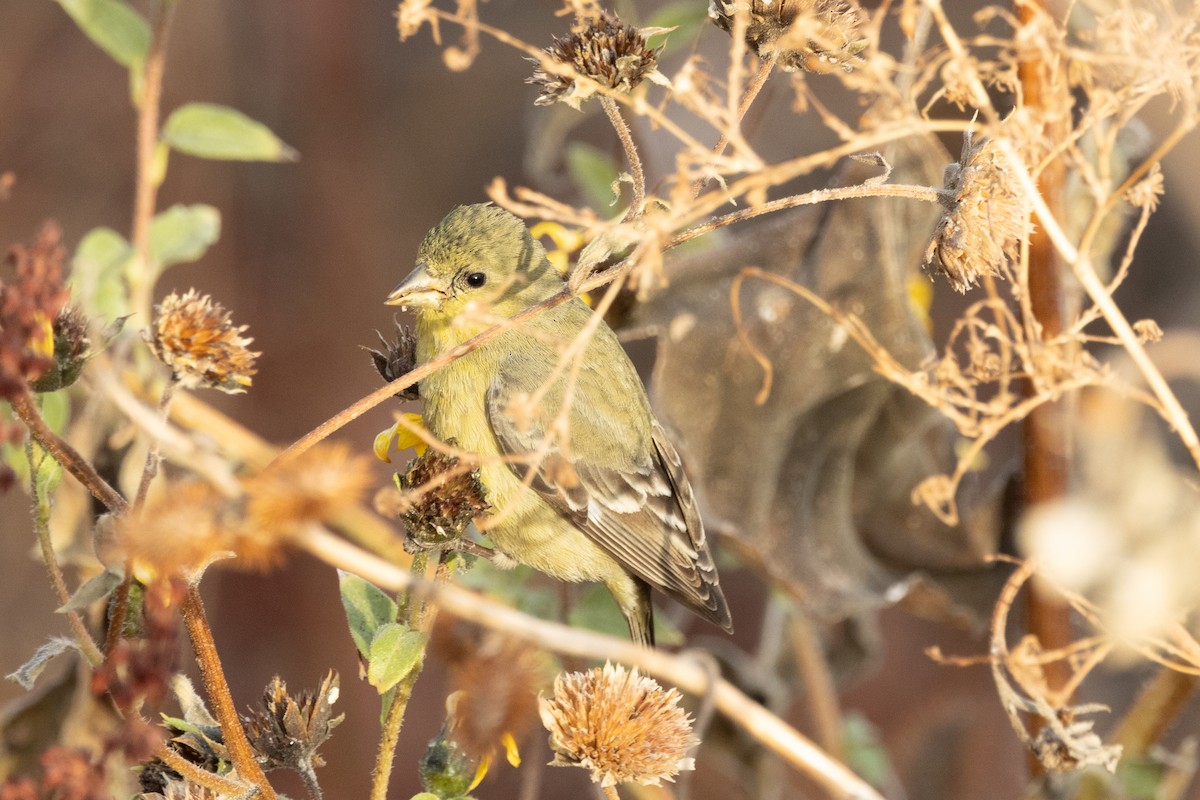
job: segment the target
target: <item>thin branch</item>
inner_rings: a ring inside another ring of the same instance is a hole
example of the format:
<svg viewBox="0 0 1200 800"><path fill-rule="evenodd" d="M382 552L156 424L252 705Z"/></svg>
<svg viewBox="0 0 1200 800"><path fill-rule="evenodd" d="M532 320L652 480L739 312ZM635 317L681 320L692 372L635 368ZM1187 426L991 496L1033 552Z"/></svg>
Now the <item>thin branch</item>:
<svg viewBox="0 0 1200 800"><path fill-rule="evenodd" d="M161 0L143 70L143 85L138 107L136 150L136 178L132 233L132 242L140 267L140 272L131 306L148 318L152 288L152 273L150 235L156 204L157 191L161 180L156 168L159 139L159 120L162 89L170 27L178 0Z"/></svg>
<svg viewBox="0 0 1200 800"><path fill-rule="evenodd" d="M97 499L110 511L119 514L128 510L128 502L100 476L89 462L68 443L52 431L42 417L30 392L26 390L9 399L13 410L25 425L34 439L60 464L70 473Z"/></svg>
<svg viewBox="0 0 1200 800"><path fill-rule="evenodd" d="M189 586L181 607L182 616L194 650L208 698L221 729L233 765L240 775L255 786L263 800L276 800L276 793L266 777L248 740L229 689L197 586Z"/></svg>
<svg viewBox="0 0 1200 800"><path fill-rule="evenodd" d="M30 482L35 504L34 519L36 534L46 570L60 605L64 605L69 601L70 596L50 535L49 522L51 510L49 498L37 478L38 469L35 463L32 442L27 442L25 450L30 470ZM98 668L105 659L77 611L68 610L66 614L69 626L80 649L92 668Z"/></svg>
<svg viewBox="0 0 1200 800"><path fill-rule="evenodd" d="M135 510L141 507L145 501L152 480L158 473L158 468L161 461L161 440L157 437L152 437L148 448L145 462L134 503ZM173 375L165 385L158 407L159 420L165 427L169 416L170 408L178 383Z"/></svg>
<svg viewBox="0 0 1200 800"><path fill-rule="evenodd" d="M776 63L776 54L772 52L760 61L759 67L752 81L746 88L735 114L733 124L739 126L744 119L751 105L760 93L771 73ZM731 137L729 131L722 131L719 139L712 152L714 158L720 157L729 145ZM709 179L703 176L692 185L692 197L698 196ZM742 41L736 34L733 38L735 43Z"/></svg>
<svg viewBox="0 0 1200 800"><path fill-rule="evenodd" d="M685 653L677 655L641 647L628 641L539 619L450 583L441 585L424 583L419 585L431 601L447 613L548 650L575 657L609 659L637 667L645 673L670 682L693 695L702 695L711 690L716 708L747 733L825 789L832 797L859 800L882 800L880 793L773 713L721 678L714 685L703 666ZM325 562L361 576L390 591L406 591L419 584L410 573L322 530L311 528L299 534L296 544Z"/></svg>

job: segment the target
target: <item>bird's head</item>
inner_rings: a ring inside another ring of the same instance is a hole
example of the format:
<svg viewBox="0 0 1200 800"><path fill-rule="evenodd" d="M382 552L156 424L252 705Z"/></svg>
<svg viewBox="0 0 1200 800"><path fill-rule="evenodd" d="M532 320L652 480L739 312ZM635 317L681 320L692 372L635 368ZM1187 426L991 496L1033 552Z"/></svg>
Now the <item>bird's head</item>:
<svg viewBox="0 0 1200 800"><path fill-rule="evenodd" d="M548 261L543 247L530 234L524 223L512 214L489 203L457 207L429 232L418 249L417 266L388 296L386 304L412 308L421 317L432 319L453 319L472 309L490 314L508 317L555 294L562 288L562 278Z"/></svg>

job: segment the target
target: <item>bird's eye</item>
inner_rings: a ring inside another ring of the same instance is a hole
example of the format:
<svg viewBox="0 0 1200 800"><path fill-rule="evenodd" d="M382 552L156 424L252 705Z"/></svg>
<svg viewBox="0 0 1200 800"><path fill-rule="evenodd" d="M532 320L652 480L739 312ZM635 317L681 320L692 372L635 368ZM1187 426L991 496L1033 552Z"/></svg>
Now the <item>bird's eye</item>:
<svg viewBox="0 0 1200 800"><path fill-rule="evenodd" d="M485 285L487 281L487 276L481 272L474 272L467 275L466 282L471 288L479 288Z"/></svg>

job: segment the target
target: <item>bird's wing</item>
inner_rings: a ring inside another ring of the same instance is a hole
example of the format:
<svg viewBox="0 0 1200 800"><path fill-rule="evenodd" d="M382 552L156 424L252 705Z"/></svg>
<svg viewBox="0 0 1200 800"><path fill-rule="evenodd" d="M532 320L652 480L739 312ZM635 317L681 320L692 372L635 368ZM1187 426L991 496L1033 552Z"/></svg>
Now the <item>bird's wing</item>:
<svg viewBox="0 0 1200 800"><path fill-rule="evenodd" d="M645 404L642 397L621 397L610 383L602 383L595 372L585 369L576 377L568 420L572 436L552 444L534 471L530 485L547 503L585 533L630 572L726 629L731 629L730 613L721 590L694 498L677 453L659 423L651 418L636 437L621 426L631 404ZM501 364L487 397L488 419L503 454L530 454L542 447L562 405L549 399L564 394L560 391L547 392L544 401L530 410L527 398L539 390L545 372L530 369L529 360L510 357ZM640 393L640 382L621 352L616 367L627 370ZM514 473L526 480L528 464L513 463ZM580 436L581 425L591 427L587 448Z"/></svg>

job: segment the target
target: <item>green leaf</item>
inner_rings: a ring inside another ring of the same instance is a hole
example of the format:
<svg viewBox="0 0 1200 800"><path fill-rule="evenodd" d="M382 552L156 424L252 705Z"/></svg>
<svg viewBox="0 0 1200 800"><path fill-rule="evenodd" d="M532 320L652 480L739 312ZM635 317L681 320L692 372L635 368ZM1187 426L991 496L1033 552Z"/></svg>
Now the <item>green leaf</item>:
<svg viewBox="0 0 1200 800"><path fill-rule="evenodd" d="M66 392L51 392L39 395L39 405L42 416L48 427L55 433L61 435L66 431L70 416L70 401Z"/></svg>
<svg viewBox="0 0 1200 800"><path fill-rule="evenodd" d="M85 609L101 599L106 598L121 584L124 576L107 569L83 583L75 592L68 601L57 609L56 613L65 613L69 611Z"/></svg>
<svg viewBox="0 0 1200 800"><path fill-rule="evenodd" d="M384 591L362 578L351 573L339 570L339 589L343 606L346 612L349 629L358 650L364 659L369 659L371 644L379 628L395 620L397 613L397 605Z"/></svg>
<svg viewBox="0 0 1200 800"><path fill-rule="evenodd" d="M151 39L151 31L145 19L123 0L56 0L88 37L118 63L130 69L139 69L146 57Z"/></svg>
<svg viewBox="0 0 1200 800"><path fill-rule="evenodd" d="M583 591L568 613L568 624L574 627L582 628L622 638L628 637L629 633L627 624L610 592L601 585L594 585ZM658 645L672 645L682 643L684 638L680 630L676 627L662 614L656 614L655 619L655 637Z"/></svg>
<svg viewBox="0 0 1200 800"><path fill-rule="evenodd" d="M196 204L190 206L176 205L156 215L151 226L151 257L160 270L175 264L197 261L219 237L221 224L220 213L212 206Z"/></svg>
<svg viewBox="0 0 1200 800"><path fill-rule="evenodd" d="M616 199L613 188L614 184L619 179L619 170L612 157L595 147L584 143L574 142L567 147L567 165L569 174L589 205L597 211L610 210Z"/></svg>
<svg viewBox="0 0 1200 800"><path fill-rule="evenodd" d="M401 624L393 622L380 627L370 645L368 659L367 680L382 694L404 679L418 664L423 654L426 640L426 634L412 630Z"/></svg>
<svg viewBox="0 0 1200 800"><path fill-rule="evenodd" d="M654 28L676 28L669 33L658 34L647 37L647 45L652 48L665 44L660 56L678 49L695 41L701 29L709 24L707 5L693 0L679 0L660 9L641 27Z"/></svg>
<svg viewBox="0 0 1200 800"><path fill-rule="evenodd" d="M163 130L163 140L176 150L195 156L213 159L256 161L294 161L299 155L264 125L231 108L215 104L191 103L177 109L168 117Z"/></svg>
<svg viewBox="0 0 1200 800"><path fill-rule="evenodd" d="M129 314L129 303L126 285L123 279L124 273L133 256L132 246L119 234L108 227L99 227L88 232L79 243L73 259L70 283L72 297L89 316L97 316L108 319L115 319Z"/></svg>
<svg viewBox="0 0 1200 800"><path fill-rule="evenodd" d="M843 722L842 738L846 756L846 763L858 775L874 787L886 786L892 772L888 754L881 742L877 730L867 718L852 711L845 714Z"/></svg>
<svg viewBox="0 0 1200 800"><path fill-rule="evenodd" d="M537 618L554 620L560 618L559 592L544 585L538 586L531 585L533 580L530 568L521 566L510 569L501 569L481 558L462 578L463 585L480 590Z"/></svg>

